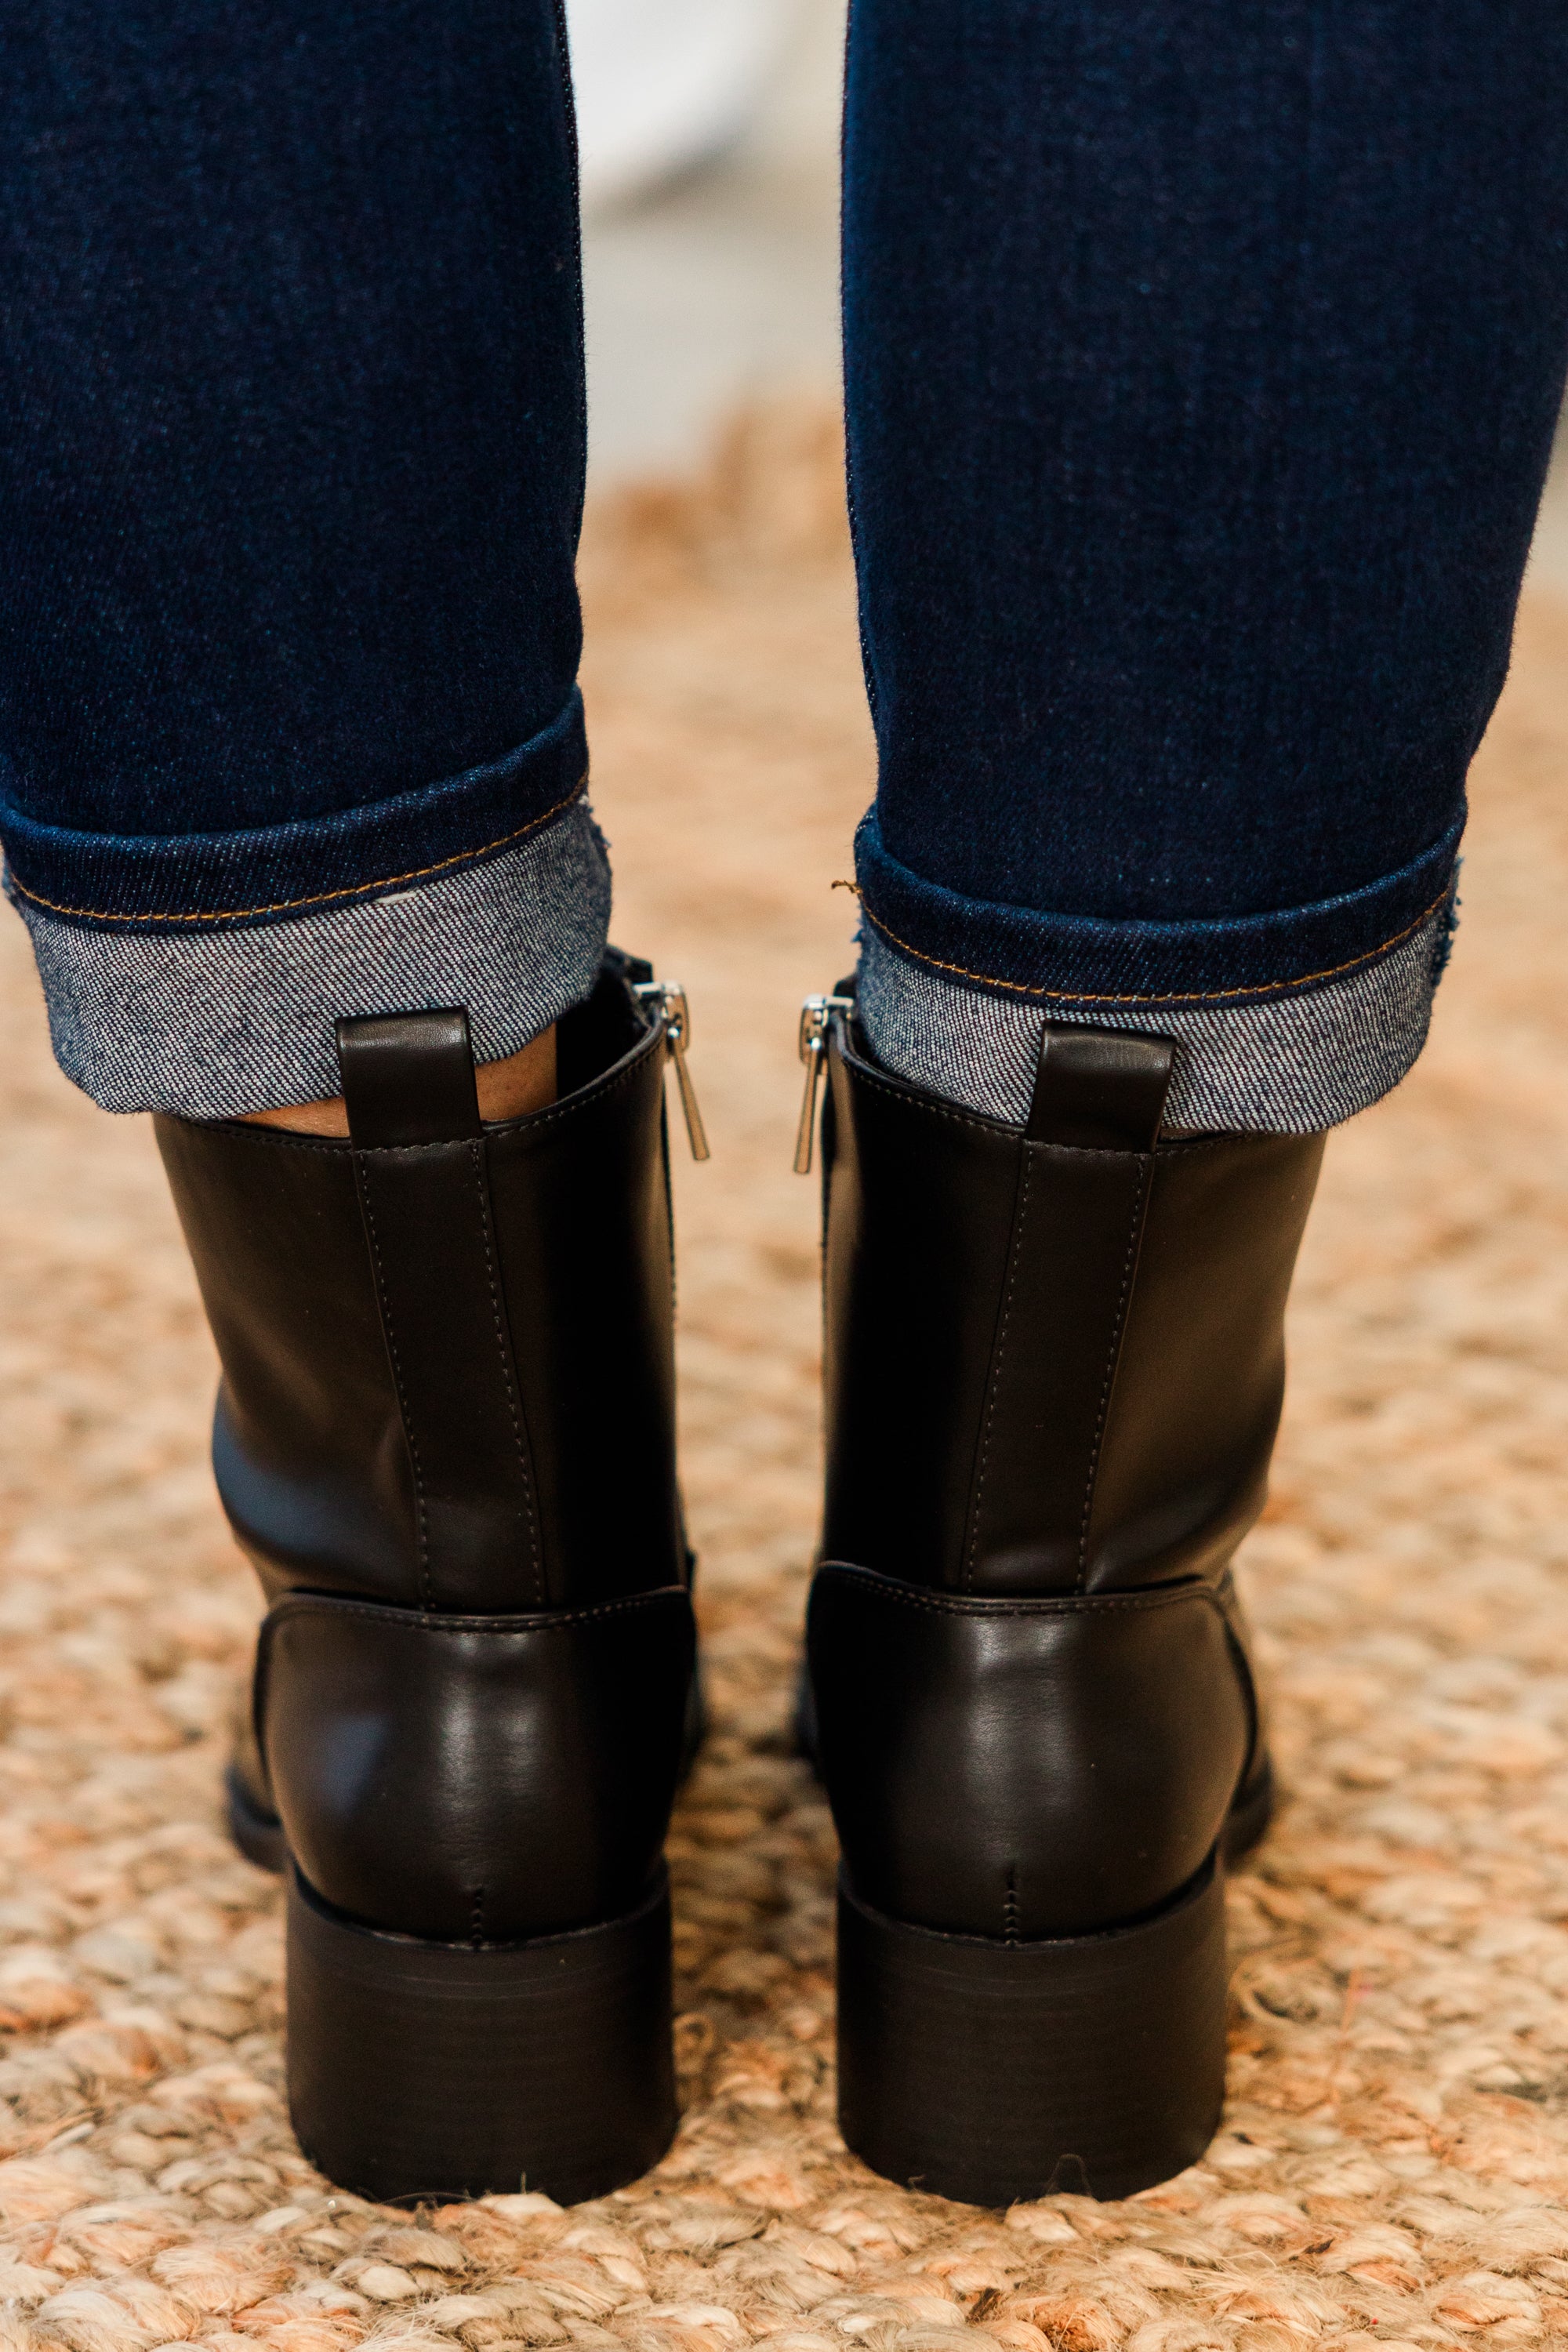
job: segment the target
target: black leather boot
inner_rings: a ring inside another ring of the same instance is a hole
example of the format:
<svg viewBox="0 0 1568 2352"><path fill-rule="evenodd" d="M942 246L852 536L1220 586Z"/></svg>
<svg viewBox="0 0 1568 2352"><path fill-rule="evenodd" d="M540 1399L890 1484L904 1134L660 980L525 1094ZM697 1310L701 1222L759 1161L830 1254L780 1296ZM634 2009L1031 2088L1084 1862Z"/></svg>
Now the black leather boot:
<svg viewBox="0 0 1568 2352"><path fill-rule="evenodd" d="M258 1859L280 1845L289 1864L289 2074L300 2144L333 2181L379 2200L439 2199L531 2187L567 2202L608 2191L656 2161L674 2131L668 1906L660 1847L693 1727L694 1633L674 1462L671 1236L662 1080L684 1005L625 959L612 959L590 1003L558 1024L559 1101L504 1126L480 1126L466 1016L431 1012L340 1024L340 1057L352 1141L337 1142L245 1124L158 1120L158 1138L223 1363L213 1451L222 1501L271 1603L258 1651L253 1727L232 1779L237 1833Z"/></svg>
<svg viewBox="0 0 1568 2352"><path fill-rule="evenodd" d="M1021 1133L900 1083L872 1063L840 998L809 1002L802 1045L831 1066L825 1116L827 1479L822 1559L810 1601L808 1652L815 1744L843 1846L838 1962L840 2123L848 2145L886 2177L988 2206L1062 2189L1120 2197L1169 2177L1201 2155L1220 2118L1225 2063L1224 1862L1261 1834L1270 1804L1268 1763L1228 1563L1260 1506L1283 1392L1282 1311L1321 1155L1321 1137L1160 1139L1173 1048L1156 1038L1047 1025L1028 1125Z"/></svg>

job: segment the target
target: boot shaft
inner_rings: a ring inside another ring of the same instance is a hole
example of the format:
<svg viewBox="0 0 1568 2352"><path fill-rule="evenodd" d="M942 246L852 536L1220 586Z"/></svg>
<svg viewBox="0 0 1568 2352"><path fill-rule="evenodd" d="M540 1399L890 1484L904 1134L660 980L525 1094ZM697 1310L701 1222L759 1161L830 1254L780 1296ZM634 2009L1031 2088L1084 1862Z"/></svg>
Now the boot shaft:
<svg viewBox="0 0 1568 2352"><path fill-rule="evenodd" d="M1284 1304L1321 1155L1321 1137L1228 1136L1161 1141L1159 1128L1171 1049L1163 1041L1061 1027L1048 1032L1029 1124L1022 1133L923 1094L869 1064L843 1020L833 1024L830 1106L825 1118L826 1496L822 1555L939 1591L1018 1595L1122 1591L1221 1572L1259 1508L1284 1387Z"/></svg>
<svg viewBox="0 0 1568 2352"><path fill-rule="evenodd" d="M346 1024L343 1066L353 1140L339 1142L244 1124L157 1119L157 1134L223 1365L213 1453L225 1509L271 1599L299 1589L426 1611L500 1612L583 1606L684 1582L687 1571L673 1457L673 1281L663 1089L666 1042L661 1012L645 1009L623 968L608 967L591 1003L559 1024L561 1101L495 1129L479 1126L466 1035L432 1040L431 1022Z"/></svg>
<svg viewBox="0 0 1568 2352"><path fill-rule="evenodd" d="M1230 1822L1266 1817L1269 1769L1229 1561L1261 1505L1283 1391L1283 1307L1323 1147L1321 1138L1221 1137L1168 1141L1159 1133L1173 1049L1159 1039L1047 1025L1030 1117L1022 1132L956 1109L875 1067L842 1014L833 1024L826 1138L826 1507L807 1631L819 1752L854 1892L888 1914L942 1932L1026 1939L1094 1933L1159 1907L1201 1870Z"/></svg>

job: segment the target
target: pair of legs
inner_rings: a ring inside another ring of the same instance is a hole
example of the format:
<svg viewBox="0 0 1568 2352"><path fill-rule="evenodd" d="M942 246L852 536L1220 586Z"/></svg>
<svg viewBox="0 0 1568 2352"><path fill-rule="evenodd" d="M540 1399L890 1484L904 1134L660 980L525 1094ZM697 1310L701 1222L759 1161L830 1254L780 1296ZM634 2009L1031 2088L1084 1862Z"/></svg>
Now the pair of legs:
<svg viewBox="0 0 1568 2352"><path fill-rule="evenodd" d="M1377 1098L1419 1053L1448 932L1466 766L1495 699L1568 353L1568 30L1542 5L1152 7L855 0L847 68L845 308L849 493L880 779L857 847L864 922L856 996L816 1016L828 1063L828 1492L807 1714L845 1842L845 2123L881 2169L986 2198L1038 2193L1069 2155L1096 2189L1134 2188L1196 2153L1215 2114L1219 1865L1267 1817L1268 1771L1226 1563L1258 1501L1279 1399L1279 1318L1323 1129ZM693 1716L687 1565L673 1486L657 1077L679 1013L645 968L607 954L608 865L587 807L573 562L583 485L583 382L566 54L552 8L471 5L441 12L47 10L15 31L4 162L0 832L67 1071L109 1108L154 1110L226 1365L216 1450L226 1505L274 1601L237 1804L245 1834L291 1856L296 2114L334 2177L385 2193L513 2185L519 2168L575 2195L627 2176L660 2145L658 1836ZM388 2039L424 2040L453 2017L466 2118L378 2108ZM552 2094L539 2050L553 2042L582 2079Z"/></svg>
<svg viewBox="0 0 1568 2352"><path fill-rule="evenodd" d="M1346 1118L1398 1078L1421 1045L1473 751L1497 693L1568 351L1568 141L1560 104L1568 35L1551 8L1454 0L1161 11L1135 0L1007 1L978 21L945 0L856 0L848 47L845 205L846 373L851 497L880 784L859 842L867 1023L884 1056L979 1108L1020 1118L1040 1015L1157 1024L1181 1043L1173 1115L1186 1128L1300 1130ZM587 808L573 562L584 479L584 392L570 109L562 26L551 0L354 15L298 0L280 16L73 4L13 24L4 98L0 822L13 899L33 930L63 1066L107 1108L230 1117L334 1096L331 1015L462 1002L483 1063L515 1054L589 989L607 929L608 869Z"/></svg>

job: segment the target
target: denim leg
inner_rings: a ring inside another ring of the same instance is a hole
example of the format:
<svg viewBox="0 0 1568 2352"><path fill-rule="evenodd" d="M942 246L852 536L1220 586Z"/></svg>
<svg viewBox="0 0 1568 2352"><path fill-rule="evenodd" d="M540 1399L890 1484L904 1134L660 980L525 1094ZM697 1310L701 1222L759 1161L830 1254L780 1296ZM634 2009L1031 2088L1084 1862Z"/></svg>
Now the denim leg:
<svg viewBox="0 0 1568 2352"><path fill-rule="evenodd" d="M1031 1049L1045 1013L1174 1034L1188 1121L1291 1129L1347 1116L1394 1083L1421 1048L1446 934L1468 763L1505 676L1513 613L1568 362L1568 16L1550 0L1201 0L1175 9L1146 0L853 1L846 126L845 317L851 507L880 780L857 848L865 920L864 1017L885 1059L982 1106L1023 1116Z"/></svg>
<svg viewBox="0 0 1568 2352"><path fill-rule="evenodd" d="M8 15L0 115L0 815L9 893L30 924L66 1067L112 1108L226 1112L336 1091L326 1044L335 1013L467 1001L487 1055L512 1051L591 981L608 908L604 850L585 810L574 564L584 453L580 282L570 93L558 0L394 0L370 10L325 0L26 0Z"/></svg>

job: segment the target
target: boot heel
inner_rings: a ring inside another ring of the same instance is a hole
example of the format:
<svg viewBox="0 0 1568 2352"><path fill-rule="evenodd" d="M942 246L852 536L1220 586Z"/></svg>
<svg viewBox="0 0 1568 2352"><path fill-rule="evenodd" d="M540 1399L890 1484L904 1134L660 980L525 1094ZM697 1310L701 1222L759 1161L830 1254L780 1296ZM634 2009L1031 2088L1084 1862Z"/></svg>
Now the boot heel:
<svg viewBox="0 0 1568 2352"><path fill-rule="evenodd" d="M862 1905L841 1885L838 1920L839 2121L847 2146L883 2177L966 2202L998 2207L1058 2191L1117 2199L1165 2179L1200 2158L1219 2123L1225 2080L1226 1976L1223 1885L1213 1861L1170 1908L1134 1927L1068 1939L1011 1943L902 1925Z"/></svg>
<svg viewBox="0 0 1568 2352"><path fill-rule="evenodd" d="M519 1944L473 1947L432 1942L357 1926L330 1910L291 1869L288 1924L288 2053L291 2116L303 2150L331 2180L379 2202L405 2203L538 2189L565 2205L606 2193L646 2172L669 2145L676 2121L671 2021L669 1904L665 1876L638 1910L607 1924Z"/></svg>

